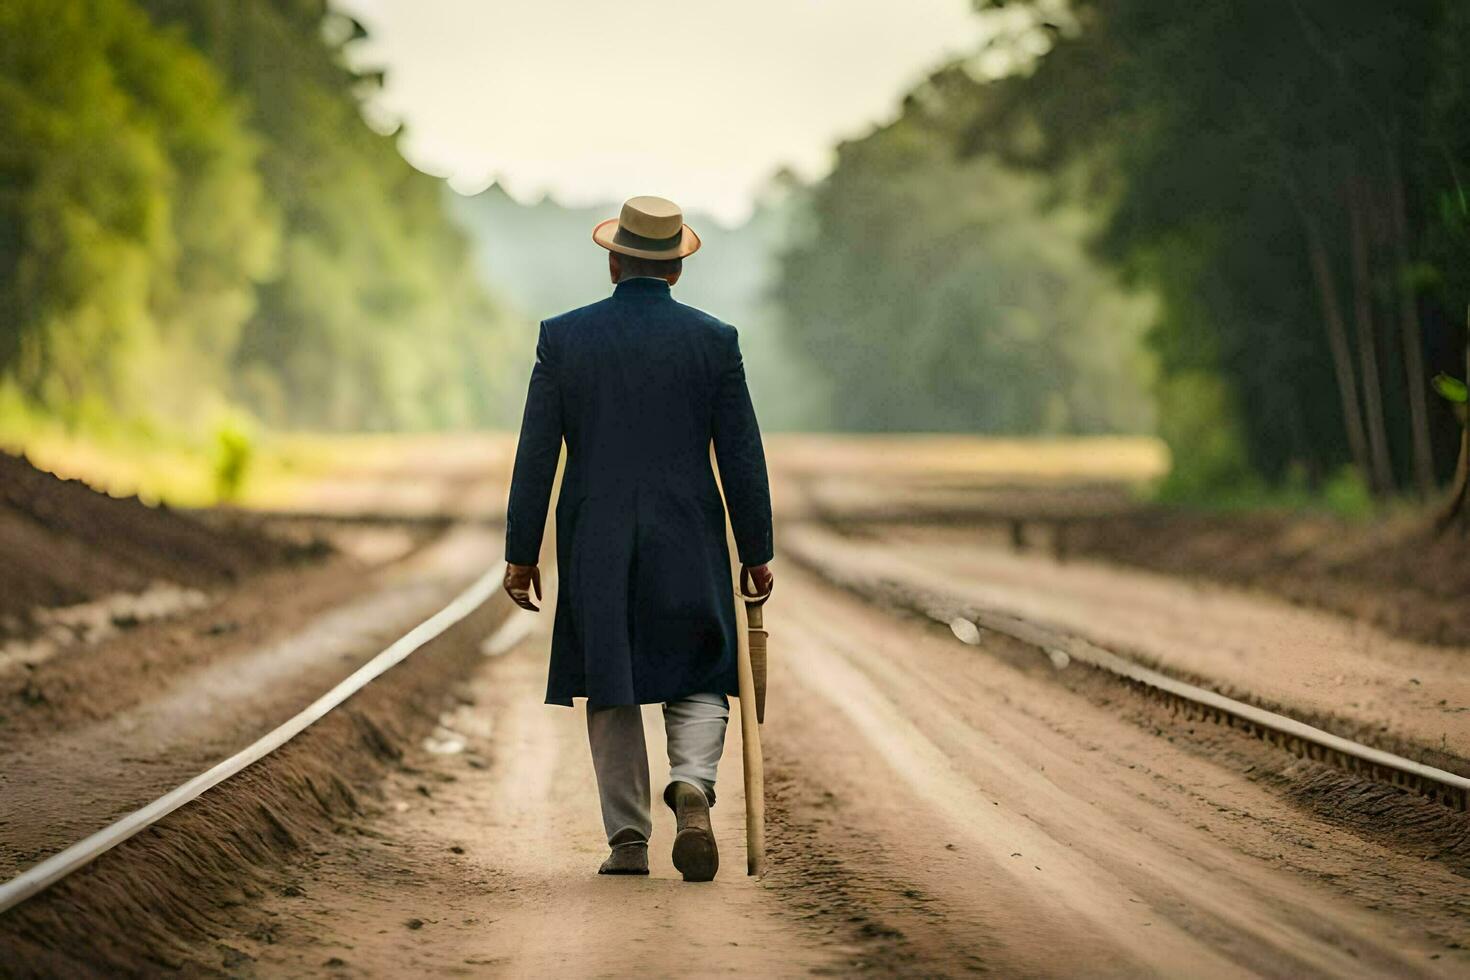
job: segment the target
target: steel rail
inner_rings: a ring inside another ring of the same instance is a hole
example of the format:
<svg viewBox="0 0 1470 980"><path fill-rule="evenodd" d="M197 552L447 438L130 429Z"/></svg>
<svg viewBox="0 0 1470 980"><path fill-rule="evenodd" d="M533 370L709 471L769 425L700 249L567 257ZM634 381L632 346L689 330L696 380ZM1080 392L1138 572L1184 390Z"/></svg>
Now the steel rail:
<svg viewBox="0 0 1470 980"><path fill-rule="evenodd" d="M1225 723L1301 756L1331 763L1352 772L1414 791L1462 812L1470 805L1470 780L1465 777L1339 736L1292 718L1177 679L1127 659L1078 637L1065 635L1005 615L981 611L971 611L974 624L1040 648L1051 654L1055 651L1120 678L1173 705L1213 721Z"/></svg>
<svg viewBox="0 0 1470 980"><path fill-rule="evenodd" d="M958 640L977 646L979 635L961 636L971 629L991 630L1051 655L1054 666L1066 666L1057 653L1124 681L1136 689L1189 714L1224 723L1291 752L1415 792L1455 810L1470 811L1470 778L1345 738L1290 717L1178 679L1135 662L1069 633L992 610L982 609L958 596L917 590L898 582L844 574L800 550L788 553L814 573L861 596L949 626Z"/></svg>
<svg viewBox="0 0 1470 980"><path fill-rule="evenodd" d="M163 795L0 885L0 914L8 910L59 881L196 798L280 748L381 675L473 613L499 588L504 563L493 566L436 613L430 616L287 721L238 752Z"/></svg>

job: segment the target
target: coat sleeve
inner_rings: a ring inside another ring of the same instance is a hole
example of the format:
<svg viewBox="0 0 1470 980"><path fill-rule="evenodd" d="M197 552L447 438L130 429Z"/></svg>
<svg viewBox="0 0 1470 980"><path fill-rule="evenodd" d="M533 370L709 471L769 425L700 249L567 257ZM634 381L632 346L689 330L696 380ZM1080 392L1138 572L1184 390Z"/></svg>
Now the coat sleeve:
<svg viewBox="0 0 1470 980"><path fill-rule="evenodd" d="M543 322L536 349L536 361L532 371L515 460L506 519L506 561L513 564L537 565L563 436L562 402L553 350Z"/></svg>
<svg viewBox="0 0 1470 980"><path fill-rule="evenodd" d="M760 565L773 558L772 512L767 471L760 431L747 385L736 331L732 328L729 333L723 368L718 382L714 406L713 433L716 458L740 560L743 565Z"/></svg>

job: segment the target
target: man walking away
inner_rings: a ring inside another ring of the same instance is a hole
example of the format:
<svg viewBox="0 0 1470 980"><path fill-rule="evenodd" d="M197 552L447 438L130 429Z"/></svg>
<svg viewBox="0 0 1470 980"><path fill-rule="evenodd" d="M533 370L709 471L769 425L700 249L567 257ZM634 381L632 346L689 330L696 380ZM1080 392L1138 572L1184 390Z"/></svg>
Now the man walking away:
<svg viewBox="0 0 1470 980"><path fill-rule="evenodd" d="M727 696L738 692L736 622L725 526L727 502L739 558L762 594L770 592L773 539L768 481L761 437L746 383L735 329L671 297L685 258L701 246L677 205L658 197L635 197L593 231L593 240L608 251L614 293L607 299L542 322L507 505L506 588L518 605L535 612L541 595L539 552L562 441L568 451L556 513L559 583L546 702L571 706L574 698L586 697L588 731L610 853L600 874L648 874L647 847L651 832L650 784L640 704L662 703L671 771L663 799L676 815L673 861L686 881L709 881L719 868L709 815L729 712ZM725 495L723 503L710 463L711 441Z"/></svg>

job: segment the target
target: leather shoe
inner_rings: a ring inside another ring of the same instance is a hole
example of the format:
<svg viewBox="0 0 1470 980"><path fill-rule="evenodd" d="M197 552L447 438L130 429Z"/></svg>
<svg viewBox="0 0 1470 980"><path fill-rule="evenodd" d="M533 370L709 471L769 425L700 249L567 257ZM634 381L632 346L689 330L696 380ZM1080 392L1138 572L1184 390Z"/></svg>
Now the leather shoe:
<svg viewBox="0 0 1470 980"><path fill-rule="evenodd" d="M608 857L601 865L598 871L598 875L649 875L647 844L646 840L619 844L613 846Z"/></svg>
<svg viewBox="0 0 1470 980"><path fill-rule="evenodd" d="M673 863L687 882L703 882L713 880L718 870L718 852L711 825L708 801L700 789L688 783L676 781L671 783L665 793L665 800L673 810L676 818L677 830L673 846Z"/></svg>
<svg viewBox="0 0 1470 980"><path fill-rule="evenodd" d="M648 874L648 843L640 833L630 827L624 827L608 841L614 850L603 863L603 867L597 868L597 874Z"/></svg>

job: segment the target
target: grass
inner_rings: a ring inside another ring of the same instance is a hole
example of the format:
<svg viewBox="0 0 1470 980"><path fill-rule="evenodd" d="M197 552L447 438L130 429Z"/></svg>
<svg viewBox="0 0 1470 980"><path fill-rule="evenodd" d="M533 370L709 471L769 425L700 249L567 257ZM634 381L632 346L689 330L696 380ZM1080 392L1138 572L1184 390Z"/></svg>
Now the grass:
<svg viewBox="0 0 1470 980"><path fill-rule="evenodd" d="M1153 499L1160 503L1196 511L1220 513L1267 512L1327 515L1358 523L1387 516L1394 511L1412 507L1405 501L1377 502L1352 467L1344 467L1314 488L1300 472L1289 473L1280 485L1270 485L1253 478L1241 484L1200 493L1196 488L1182 493L1168 477L1160 483Z"/></svg>
<svg viewBox="0 0 1470 980"><path fill-rule="evenodd" d="M55 422L0 413L0 448L12 453L23 453L37 466L65 478L81 480L114 496L136 496L150 504L166 503L178 507L199 507L227 503L248 507L279 507L289 502L300 487L351 464L381 443L372 437L301 434L253 434L237 425L223 426L211 433L195 436L122 426L100 431L74 432Z"/></svg>

